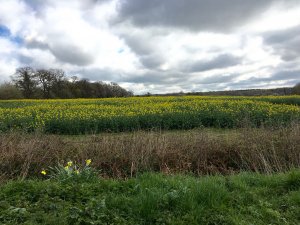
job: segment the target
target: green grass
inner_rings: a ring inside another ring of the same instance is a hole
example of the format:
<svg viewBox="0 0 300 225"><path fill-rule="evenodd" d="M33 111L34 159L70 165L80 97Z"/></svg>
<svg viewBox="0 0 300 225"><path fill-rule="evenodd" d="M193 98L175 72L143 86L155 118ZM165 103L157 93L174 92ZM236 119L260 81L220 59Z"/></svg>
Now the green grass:
<svg viewBox="0 0 300 225"><path fill-rule="evenodd" d="M280 225L287 224L291 225L300 223L300 171L296 170L285 174L263 175L248 173L226 177L220 176L196 177L184 176L168 176L161 174L145 174L129 180L94 179L90 182L70 180L66 182L61 182L54 180L43 180L12 181L0 187L0 224L90 224L220 224L255 225L276 224Z"/></svg>

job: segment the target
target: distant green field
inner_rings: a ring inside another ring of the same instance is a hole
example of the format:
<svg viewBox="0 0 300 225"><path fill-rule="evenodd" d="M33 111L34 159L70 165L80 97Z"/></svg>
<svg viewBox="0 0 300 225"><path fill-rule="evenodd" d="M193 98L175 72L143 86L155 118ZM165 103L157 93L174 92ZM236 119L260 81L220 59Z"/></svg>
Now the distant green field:
<svg viewBox="0 0 300 225"><path fill-rule="evenodd" d="M297 105L300 101L300 96L274 97L201 97L190 96L186 97L142 97L103 99L84 99L62 100L26 100L0 101L0 131L4 132L14 129L18 129L29 131L40 130L47 133L72 134L79 134L105 132L110 132L129 131L154 128L167 130L172 129L189 129L197 127L207 127L230 128L238 127L242 126L246 123L251 126L258 127L262 125L269 125L274 126L287 124L300 118L300 109Z"/></svg>

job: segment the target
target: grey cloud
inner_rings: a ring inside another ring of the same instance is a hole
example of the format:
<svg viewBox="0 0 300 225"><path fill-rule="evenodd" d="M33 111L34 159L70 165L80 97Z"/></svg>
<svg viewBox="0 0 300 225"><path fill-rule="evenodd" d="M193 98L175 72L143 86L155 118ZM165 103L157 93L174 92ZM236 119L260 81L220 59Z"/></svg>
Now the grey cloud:
<svg viewBox="0 0 300 225"><path fill-rule="evenodd" d="M186 89L189 91L194 92L213 91L219 91L223 90L228 87L228 84L226 83L217 84L213 83L214 84L195 84L193 88L189 87L187 85Z"/></svg>
<svg viewBox="0 0 300 225"><path fill-rule="evenodd" d="M139 60L144 67L150 69L155 69L162 65L166 60L163 55L163 54L157 46L157 42L160 40L156 40L160 37L160 34L154 34L151 32L144 33L138 32L131 34L120 34L120 36L125 42L132 51L136 54L139 59Z"/></svg>
<svg viewBox="0 0 300 225"><path fill-rule="evenodd" d="M187 85L191 86L191 84L215 84L219 85L219 84L231 82L237 77L238 77L238 74L230 74L220 75L220 74L208 77L201 78L201 74L199 75L194 75L186 73L181 73L173 71L149 71L139 76L135 75L129 75L127 79L121 81L123 82L148 84L165 85L176 85L181 86L183 87Z"/></svg>
<svg viewBox="0 0 300 225"><path fill-rule="evenodd" d="M81 6L86 7L92 7L96 4L100 4L112 1L113 0L84 0L86 1L79 0L79 1L81 5Z"/></svg>
<svg viewBox="0 0 300 225"><path fill-rule="evenodd" d="M208 77L206 77L196 82L199 84L218 84L232 82L237 76L238 78L238 74L229 74L227 75L216 75Z"/></svg>
<svg viewBox="0 0 300 225"><path fill-rule="evenodd" d="M283 60L288 61L292 61L298 58L300 58L300 26L296 26L285 30L275 31L276 32L271 32L264 34L264 43L272 47L275 52L275 54L279 54Z"/></svg>
<svg viewBox="0 0 300 225"><path fill-rule="evenodd" d="M33 58L22 54L21 53L18 57L19 62L24 65L31 65L34 60L33 59Z"/></svg>
<svg viewBox="0 0 300 225"><path fill-rule="evenodd" d="M29 40L31 41L27 41L25 44L27 48L32 49L30 48L35 49L40 49L44 50L49 49L49 45L47 43L41 42L37 40Z"/></svg>
<svg viewBox="0 0 300 225"><path fill-rule="evenodd" d="M172 85L176 84L180 85L180 84L185 82L189 79L189 75L171 71L148 71L141 75L136 75L132 74L123 79L122 82L137 83L149 84L164 85Z"/></svg>
<svg viewBox="0 0 300 225"><path fill-rule="evenodd" d="M50 3L51 5L51 1L47 0L24 0L24 1L29 7L38 12L39 11L46 7L47 5L48 7Z"/></svg>
<svg viewBox="0 0 300 225"><path fill-rule="evenodd" d="M120 78L121 75L120 74L118 71L114 71L110 69L89 68L84 68L86 69L79 69L70 71L70 74L73 75L79 76L80 78L84 78L88 79L92 81L111 81L118 82Z"/></svg>
<svg viewBox="0 0 300 225"><path fill-rule="evenodd" d="M283 86L293 86L300 81L300 70L284 70L276 72L275 73L268 77L252 77L246 80L241 81L228 84L231 88L237 88L241 89L241 88L245 89L254 88L259 88L264 87L262 88L267 88L268 84L271 84L275 82L279 82L279 81L283 83Z"/></svg>
<svg viewBox="0 0 300 225"><path fill-rule="evenodd" d="M245 82L257 83L264 82L281 81L296 80L300 80L300 70L280 70L280 71L273 73L271 76L267 77L252 77Z"/></svg>
<svg viewBox="0 0 300 225"><path fill-rule="evenodd" d="M40 13L39 11L46 7L50 6L54 6L58 1L57 2L50 0L24 0L24 2L34 10L39 13ZM113 0L83 0L85 1L79 0L73 0L73 2L78 3L79 7L82 9L88 9L92 7L96 4L100 4L111 1Z"/></svg>
<svg viewBox="0 0 300 225"><path fill-rule="evenodd" d="M79 47L69 44L65 43L61 44L56 43L49 46L49 49L56 58L61 61L67 63L80 66L86 66L90 64L94 61L94 56L91 54L82 51Z"/></svg>
<svg viewBox="0 0 300 225"><path fill-rule="evenodd" d="M266 88L273 83L280 82L282 83L281 86L293 86L300 81L300 70L282 71L275 72L275 73L268 77L252 77L246 80L235 82L235 78L239 77L239 74L221 75L217 75L198 80L197 82L194 82L196 86L204 88L207 90L224 90L225 88L236 89L241 89L262 88ZM199 91L199 89L194 89Z"/></svg>
<svg viewBox="0 0 300 225"><path fill-rule="evenodd" d="M162 84L164 79L162 76L156 73L150 72L152 73L148 73L138 76L130 76L126 79L124 80L125 82L134 83L152 84Z"/></svg>
<svg viewBox="0 0 300 225"><path fill-rule="evenodd" d="M198 61L190 63L189 62L186 66L185 65L183 70L187 72L201 72L216 69L220 69L237 65L241 63L242 61L242 59L238 57L228 54L224 54L217 56L217 57L210 60L204 61Z"/></svg>
<svg viewBox="0 0 300 225"><path fill-rule="evenodd" d="M300 35L300 26L296 26L291 28L277 31L269 32L265 34L265 41L268 43L281 43L287 41L285 40L290 40Z"/></svg>
<svg viewBox="0 0 300 225"><path fill-rule="evenodd" d="M82 51L80 47L67 43L61 42L61 43L54 41L50 43L42 42L35 39L31 40L27 41L26 40L25 45L28 49L32 49L49 50L57 59L59 61L72 64L75 65L82 66L86 66L90 64L94 61L94 57L93 54L92 54Z"/></svg>
<svg viewBox="0 0 300 225"><path fill-rule="evenodd" d="M268 86L280 81L282 83L278 86L293 86L300 81L300 70L294 70L287 71L284 70L276 72L271 76L269 77L252 77L246 80L235 82L235 80L240 74L232 74L222 75L220 74L202 78L191 74L181 75L184 79L180 79L174 78L174 83L179 87L184 90L191 91L198 91L223 90L227 88L232 89L240 89L263 88L267 88ZM154 84L158 84L167 85L169 80L158 75L157 73L156 76L149 76L147 82L144 81L146 79L134 80L143 83L150 84L156 81ZM169 84L173 84L171 81Z"/></svg>
<svg viewBox="0 0 300 225"><path fill-rule="evenodd" d="M231 90L235 90L252 89L259 89L268 88L268 83L253 83L249 81L247 82L231 83L226 85L226 87L230 89Z"/></svg>
<svg viewBox="0 0 300 225"><path fill-rule="evenodd" d="M149 1L135 0L119 0L117 8L119 15L118 22L129 21L138 26L160 26L177 27L192 30L228 31L244 23L265 11L275 3L286 3L282 0L243 0L192 0L187 1L179 0L153 0ZM297 4L296 0L289 1Z"/></svg>
<svg viewBox="0 0 300 225"><path fill-rule="evenodd" d="M149 38L150 37L138 34L122 34L121 36L129 47L130 47L132 51L139 55L145 55L150 54L153 50L151 43L148 42Z"/></svg>
<svg viewBox="0 0 300 225"><path fill-rule="evenodd" d="M266 82L267 81L263 82L264 81L259 82L251 80L249 80L245 81L236 83L231 83L227 84L227 88L231 89L229 90L234 90L251 89L264 89L271 88L271 86L274 86L274 81L272 84L272 81ZM296 83L293 81L284 81L279 84L275 84L275 86L280 87L290 87L295 85Z"/></svg>
<svg viewBox="0 0 300 225"><path fill-rule="evenodd" d="M286 70L288 71L280 71L276 73L272 76L271 77L272 80L296 80L300 81L300 70L294 70L296 71L290 70Z"/></svg>
<svg viewBox="0 0 300 225"><path fill-rule="evenodd" d="M159 67L164 61L163 57L162 57L158 55L148 55L146 56L142 56L139 58L140 62L144 65L143 66L149 69L153 69Z"/></svg>
<svg viewBox="0 0 300 225"><path fill-rule="evenodd" d="M238 75L238 74L221 75L217 75L198 79L195 75L179 73L169 71L163 72L156 71L156 72L150 71L142 75L138 76L129 75L127 80L123 80L123 82L132 83L133 85L139 83L143 83L147 90L148 90L152 93L166 93L171 91L178 90L174 92L178 92L181 90L186 91L184 92L194 90L194 91L215 90L221 90L227 87ZM150 87L154 84L154 89Z"/></svg>

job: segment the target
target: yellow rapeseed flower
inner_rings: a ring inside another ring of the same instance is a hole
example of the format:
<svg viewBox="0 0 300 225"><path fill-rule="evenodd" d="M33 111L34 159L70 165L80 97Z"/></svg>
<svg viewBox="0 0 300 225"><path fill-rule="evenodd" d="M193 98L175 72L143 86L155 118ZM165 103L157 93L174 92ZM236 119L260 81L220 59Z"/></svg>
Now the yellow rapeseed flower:
<svg viewBox="0 0 300 225"><path fill-rule="evenodd" d="M79 170L75 170L75 173L78 174L79 174Z"/></svg>
<svg viewBox="0 0 300 225"><path fill-rule="evenodd" d="M73 161L69 161L68 163L67 161L67 167L71 167L73 163L71 162Z"/></svg>
<svg viewBox="0 0 300 225"><path fill-rule="evenodd" d="M42 175L46 175L47 174L45 170L42 170L41 173Z"/></svg>
<svg viewBox="0 0 300 225"><path fill-rule="evenodd" d="M91 159L87 159L86 161L86 165L89 166L90 165L92 160Z"/></svg>

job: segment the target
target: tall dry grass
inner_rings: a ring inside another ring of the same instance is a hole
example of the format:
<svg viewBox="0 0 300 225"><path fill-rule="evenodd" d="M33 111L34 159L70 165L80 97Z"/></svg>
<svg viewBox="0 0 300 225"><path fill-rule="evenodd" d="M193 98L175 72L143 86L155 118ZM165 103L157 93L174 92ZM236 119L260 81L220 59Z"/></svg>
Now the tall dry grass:
<svg viewBox="0 0 300 225"><path fill-rule="evenodd" d="M0 135L0 181L13 178L23 178L35 176L39 176L41 169L71 160L82 162L86 159L92 158L92 167L101 170L102 176L123 178L132 176L145 171L154 171L168 173L192 173L197 175L221 173L226 174L241 171L254 171L268 173L287 170L296 167L300 167L300 125L296 123L289 127L277 128L273 130L269 128L246 128L234 130L212 130L208 129L176 132L138 132L123 134L105 134L85 136L61 136L38 134L8 133Z"/></svg>

